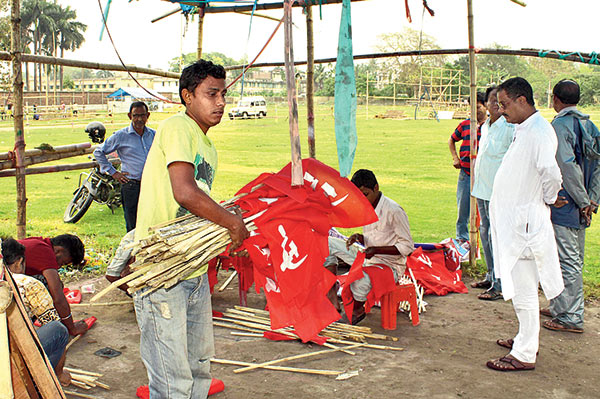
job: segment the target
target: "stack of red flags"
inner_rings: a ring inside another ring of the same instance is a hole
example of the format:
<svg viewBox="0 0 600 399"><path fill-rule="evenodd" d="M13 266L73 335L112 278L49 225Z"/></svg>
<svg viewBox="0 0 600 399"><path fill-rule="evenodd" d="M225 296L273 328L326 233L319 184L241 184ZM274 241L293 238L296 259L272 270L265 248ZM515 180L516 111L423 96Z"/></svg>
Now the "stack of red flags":
<svg viewBox="0 0 600 399"><path fill-rule="evenodd" d="M302 164L304 176L303 185L291 187L291 168L289 164L276 174L264 173L248 184L237 193L248 193L236 202L244 211L244 217L256 215L254 222L257 228L244 243L254 265L254 279L257 292L263 288L271 315L271 328L276 329L292 325L302 341L310 341L325 327L341 317L325 295L336 280L335 276L323 267L324 260L328 253L328 232L331 227L351 228L367 225L376 221L377 217L372 207L361 192L347 179L340 176L338 171L314 159L303 159Z"/></svg>

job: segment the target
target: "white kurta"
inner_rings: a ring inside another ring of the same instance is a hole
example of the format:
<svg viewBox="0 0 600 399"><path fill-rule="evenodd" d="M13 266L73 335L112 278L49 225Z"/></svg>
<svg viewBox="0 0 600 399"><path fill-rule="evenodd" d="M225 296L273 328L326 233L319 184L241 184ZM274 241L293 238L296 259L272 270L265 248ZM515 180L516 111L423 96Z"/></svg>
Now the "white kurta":
<svg viewBox="0 0 600 399"><path fill-rule="evenodd" d="M514 295L514 286L511 275L511 271L527 247L531 250L537 266L542 287L548 299L556 297L564 288L555 239L551 221L549 204L554 204L562 181L560 170L555 159L557 148L557 137L551 125L537 112L516 127L514 140L506 153L495 178L490 205L490 217L495 268L501 279L504 299L509 301Z"/></svg>

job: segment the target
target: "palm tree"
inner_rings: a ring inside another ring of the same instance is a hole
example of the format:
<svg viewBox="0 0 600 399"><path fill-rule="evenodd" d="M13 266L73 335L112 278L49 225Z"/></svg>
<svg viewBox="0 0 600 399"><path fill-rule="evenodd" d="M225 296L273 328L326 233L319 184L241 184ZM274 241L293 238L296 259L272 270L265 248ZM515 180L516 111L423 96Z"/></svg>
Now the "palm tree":
<svg viewBox="0 0 600 399"><path fill-rule="evenodd" d="M51 36L56 30L56 25L52 17L54 9L59 6L44 0L23 0L21 15L23 29L28 31L32 38L31 42L33 45L33 54L51 54L47 47L48 41L48 36ZM37 64L37 69L34 65L34 90L41 88L41 64Z"/></svg>

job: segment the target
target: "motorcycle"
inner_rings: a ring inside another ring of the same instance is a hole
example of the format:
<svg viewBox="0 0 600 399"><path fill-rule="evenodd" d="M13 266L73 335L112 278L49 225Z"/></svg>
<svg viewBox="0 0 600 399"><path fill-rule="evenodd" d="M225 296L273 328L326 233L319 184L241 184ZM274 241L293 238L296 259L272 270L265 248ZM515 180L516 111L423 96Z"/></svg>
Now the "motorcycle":
<svg viewBox="0 0 600 399"><path fill-rule="evenodd" d="M102 173L98 165L88 172L84 172L80 173L78 187L74 192L72 200L69 203L63 217L64 222L69 223L75 223L81 219L94 201L100 204L107 205L114 215L114 210L121 206L121 184L110 175ZM99 122L92 122L86 127L86 131L93 143L103 143L106 131L104 126Z"/></svg>

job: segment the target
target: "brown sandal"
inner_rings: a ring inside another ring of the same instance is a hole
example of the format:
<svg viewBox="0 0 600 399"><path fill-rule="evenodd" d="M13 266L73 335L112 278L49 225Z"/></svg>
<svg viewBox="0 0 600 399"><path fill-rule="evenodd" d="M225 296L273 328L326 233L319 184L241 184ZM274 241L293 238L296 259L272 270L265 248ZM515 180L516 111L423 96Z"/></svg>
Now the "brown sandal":
<svg viewBox="0 0 600 399"><path fill-rule="evenodd" d="M558 319L554 318L554 319L543 321L542 326L550 330L568 332L578 333L582 333L585 331L581 328L571 327L559 321Z"/></svg>
<svg viewBox="0 0 600 399"><path fill-rule="evenodd" d="M495 370L502 371L516 371L535 370L535 364L524 363L512 357L505 356L501 358L488 361L486 365L490 368Z"/></svg>
<svg viewBox="0 0 600 399"><path fill-rule="evenodd" d="M471 283L471 287L473 288L484 289L489 289L491 286L491 282L486 280L484 280L480 281Z"/></svg>
<svg viewBox="0 0 600 399"><path fill-rule="evenodd" d="M512 339L508 339L502 340L504 339L498 339L496 342L498 345L509 349L512 349L514 342L514 340Z"/></svg>

